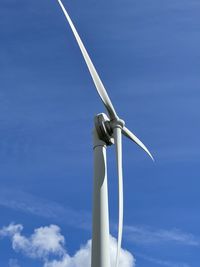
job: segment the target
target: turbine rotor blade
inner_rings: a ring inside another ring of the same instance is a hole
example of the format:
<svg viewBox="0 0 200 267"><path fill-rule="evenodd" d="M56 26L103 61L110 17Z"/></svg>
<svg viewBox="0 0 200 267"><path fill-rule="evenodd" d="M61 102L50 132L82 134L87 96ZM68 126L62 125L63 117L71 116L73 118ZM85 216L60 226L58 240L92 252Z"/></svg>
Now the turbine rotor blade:
<svg viewBox="0 0 200 267"><path fill-rule="evenodd" d="M153 161L154 161L154 159L152 155L147 148L134 134L129 130L125 127L123 127L122 132L124 135L134 142L148 154Z"/></svg>
<svg viewBox="0 0 200 267"><path fill-rule="evenodd" d="M114 140L116 148L117 167L118 177L118 184L119 200L118 198L119 204L119 209L118 232L118 237L117 248L116 263L116 267L120 266L119 265L120 252L121 248L122 239L123 221L123 179L122 160L122 132L121 127L115 127L114 130Z"/></svg>
<svg viewBox="0 0 200 267"><path fill-rule="evenodd" d="M70 26L76 40L80 49L87 66L89 70L91 76L95 85L99 95L105 106L107 110L111 120L118 118L115 110L110 99L102 82L92 62L84 45L72 21L61 0L58 0L58 2Z"/></svg>

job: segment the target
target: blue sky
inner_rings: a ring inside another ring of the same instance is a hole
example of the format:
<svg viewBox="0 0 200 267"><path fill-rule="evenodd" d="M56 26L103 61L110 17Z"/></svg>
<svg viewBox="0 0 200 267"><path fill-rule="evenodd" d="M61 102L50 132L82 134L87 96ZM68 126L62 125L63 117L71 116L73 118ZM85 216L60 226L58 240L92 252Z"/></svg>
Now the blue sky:
<svg viewBox="0 0 200 267"><path fill-rule="evenodd" d="M198 0L138 1L127 0L123 1L68 1L64 2L78 30L120 116L126 121L126 125L147 145L155 157L156 163L152 163L147 156L128 140L123 139L124 181L124 226L123 247L135 256L137 267L153 267L157 266L180 267L198 267L200 259L200 220L199 141L200 61L200 4ZM27 1L1 0L0 9L0 137L0 230L12 223L23 225L23 235L29 237L36 229L54 224L58 226L66 241L67 252L72 256L84 244L91 238L92 180L92 131L94 115L105 111L93 84L74 38L56 1ZM3 235L0 239L0 267L43 266L43 260L30 258L24 251L12 249L11 239ZM117 182L114 148L108 148L108 165L110 204L111 233L116 237L116 224L118 219Z"/></svg>

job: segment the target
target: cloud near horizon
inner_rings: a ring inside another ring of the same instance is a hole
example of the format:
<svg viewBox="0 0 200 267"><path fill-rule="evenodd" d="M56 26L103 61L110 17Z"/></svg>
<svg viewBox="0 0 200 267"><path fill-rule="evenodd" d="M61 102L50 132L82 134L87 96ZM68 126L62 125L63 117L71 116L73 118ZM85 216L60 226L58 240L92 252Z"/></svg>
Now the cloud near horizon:
<svg viewBox="0 0 200 267"><path fill-rule="evenodd" d="M69 255L66 249L65 239L61 232L60 228L56 225L53 225L41 227L34 230L33 234L27 237L22 234L23 228L22 224L11 224L7 226L0 229L0 237L6 237L10 238L12 245L13 250L26 256L32 259L38 259L42 261L44 267L90 267L91 261L91 239L84 245L72 256ZM121 249L120 265L122 267L135 267L135 260L132 254L126 250ZM117 243L116 239L110 236L110 247L111 267L114 267L115 263L116 251L117 247ZM18 264L16 260L11 263L16 263L18 267Z"/></svg>

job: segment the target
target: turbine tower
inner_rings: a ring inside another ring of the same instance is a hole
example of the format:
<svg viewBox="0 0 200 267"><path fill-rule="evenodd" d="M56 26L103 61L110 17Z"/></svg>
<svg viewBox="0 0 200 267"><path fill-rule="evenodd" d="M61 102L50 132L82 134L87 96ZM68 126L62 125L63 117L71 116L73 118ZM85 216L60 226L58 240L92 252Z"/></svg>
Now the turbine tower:
<svg viewBox="0 0 200 267"><path fill-rule="evenodd" d="M94 83L97 91L107 111L108 115L102 113L95 116L94 121L93 139L94 159L94 178L93 201L93 213L92 248L91 267L111 267L109 251L109 223L108 200L107 177L106 148L114 144L116 148L116 156L118 177L119 205L118 236L116 258L115 266L118 267L119 265L120 254L122 238L123 220L123 182L122 159L122 134L127 137L135 143L141 148L153 159L151 154L146 147L129 129L125 127L125 122L119 118L115 110L104 86L94 66L82 41L68 13L61 0L57 0L68 22L76 40Z"/></svg>

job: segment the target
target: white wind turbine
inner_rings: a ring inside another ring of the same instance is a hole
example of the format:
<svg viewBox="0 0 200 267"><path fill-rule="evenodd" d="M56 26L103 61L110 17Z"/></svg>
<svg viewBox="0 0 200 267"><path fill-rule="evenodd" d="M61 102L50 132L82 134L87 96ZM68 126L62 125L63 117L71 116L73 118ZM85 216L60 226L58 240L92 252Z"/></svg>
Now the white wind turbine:
<svg viewBox="0 0 200 267"><path fill-rule="evenodd" d="M151 154L143 143L129 130L125 126L125 122L119 118L115 110L103 84L91 60L79 35L72 21L61 0L57 0L69 24L83 56L98 93L108 113L108 118L104 112L95 116L95 125L93 133L94 137L94 180L93 203L93 218L92 241L92 250L91 267L110 267L109 242L109 224L108 201L107 178L106 151L107 146L115 144L116 148L117 169L118 175L119 205L118 237L116 260L116 267L119 267L119 262L122 238L123 218L123 183L122 160L122 134L129 138L141 148L153 159Z"/></svg>

